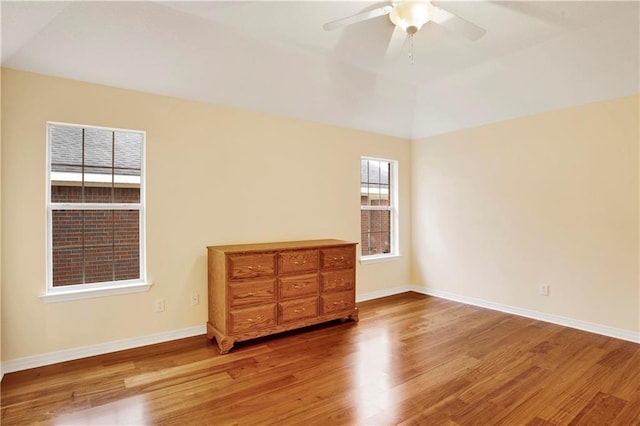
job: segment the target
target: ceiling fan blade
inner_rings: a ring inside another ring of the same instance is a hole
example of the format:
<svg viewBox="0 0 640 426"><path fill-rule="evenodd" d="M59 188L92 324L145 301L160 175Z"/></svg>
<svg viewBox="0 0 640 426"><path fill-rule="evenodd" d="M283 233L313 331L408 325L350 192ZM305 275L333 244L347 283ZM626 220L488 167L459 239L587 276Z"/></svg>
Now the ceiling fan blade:
<svg viewBox="0 0 640 426"><path fill-rule="evenodd" d="M402 52L403 47L407 37L407 34L403 31L401 27L395 26L393 32L389 41L385 55L385 61L389 61L393 60L399 56Z"/></svg>
<svg viewBox="0 0 640 426"><path fill-rule="evenodd" d="M388 14L393 9L393 5L388 5L368 11L367 11L326 23L323 26L323 30L328 31L333 30L342 27L384 15Z"/></svg>
<svg viewBox="0 0 640 426"><path fill-rule="evenodd" d="M446 10L436 6L434 6L435 10L435 15L432 21L446 28L451 31L459 34L473 41L480 39L486 32L486 30Z"/></svg>

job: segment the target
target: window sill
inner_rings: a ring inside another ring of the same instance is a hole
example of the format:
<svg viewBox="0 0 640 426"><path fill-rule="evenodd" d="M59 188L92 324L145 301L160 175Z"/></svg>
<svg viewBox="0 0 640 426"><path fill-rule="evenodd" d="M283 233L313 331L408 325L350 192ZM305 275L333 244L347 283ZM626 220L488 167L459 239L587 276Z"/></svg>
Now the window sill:
<svg viewBox="0 0 640 426"><path fill-rule="evenodd" d="M399 260L401 256L398 254L385 254L383 255L375 255L363 257L360 258L360 263L363 264L377 263L393 261Z"/></svg>
<svg viewBox="0 0 640 426"><path fill-rule="evenodd" d="M152 283L129 283L122 285L112 285L88 289L81 289L59 290L40 296L40 299L45 303L54 303L93 298L123 294L138 293L148 291L152 285Z"/></svg>

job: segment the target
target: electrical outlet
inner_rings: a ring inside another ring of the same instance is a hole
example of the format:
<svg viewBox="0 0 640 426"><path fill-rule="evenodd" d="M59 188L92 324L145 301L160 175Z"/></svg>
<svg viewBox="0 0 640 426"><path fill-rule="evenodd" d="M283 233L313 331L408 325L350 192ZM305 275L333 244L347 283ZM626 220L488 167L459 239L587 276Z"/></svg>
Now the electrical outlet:
<svg viewBox="0 0 640 426"><path fill-rule="evenodd" d="M192 292L190 301L192 306L198 305L199 303L199 294L197 293L193 293Z"/></svg>
<svg viewBox="0 0 640 426"><path fill-rule="evenodd" d="M163 299L156 299L154 305L154 311L157 312L161 312L165 311L165 300Z"/></svg>
<svg viewBox="0 0 640 426"><path fill-rule="evenodd" d="M540 295L547 296L549 296L549 291L550 289L548 284L541 284L539 289Z"/></svg>

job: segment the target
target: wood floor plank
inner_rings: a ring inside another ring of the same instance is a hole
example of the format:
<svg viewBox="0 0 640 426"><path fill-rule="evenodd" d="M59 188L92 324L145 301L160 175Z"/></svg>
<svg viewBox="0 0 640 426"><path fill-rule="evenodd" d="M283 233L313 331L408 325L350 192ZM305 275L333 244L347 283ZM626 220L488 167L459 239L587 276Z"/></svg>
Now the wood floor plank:
<svg viewBox="0 0 640 426"><path fill-rule="evenodd" d="M615 419L615 424L624 425L640 425L640 390L637 391L627 402L622 410L618 414Z"/></svg>
<svg viewBox="0 0 640 426"><path fill-rule="evenodd" d="M560 425L579 424L640 425L640 345L633 343L410 292L358 304L361 322L334 322L236 344L230 354L220 355L215 344L200 336L5 375L0 391L1 425L43 424L211 425L475 425Z"/></svg>
<svg viewBox="0 0 640 426"><path fill-rule="evenodd" d="M570 423L570 425L591 424L611 424L615 419L625 405L625 401L610 395L599 392L581 411Z"/></svg>

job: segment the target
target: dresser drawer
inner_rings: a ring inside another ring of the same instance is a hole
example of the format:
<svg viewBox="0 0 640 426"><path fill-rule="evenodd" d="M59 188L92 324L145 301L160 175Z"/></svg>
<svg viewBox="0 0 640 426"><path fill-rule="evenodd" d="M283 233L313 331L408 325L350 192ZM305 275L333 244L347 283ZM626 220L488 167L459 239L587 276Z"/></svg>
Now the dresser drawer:
<svg viewBox="0 0 640 426"><path fill-rule="evenodd" d="M275 326L276 322L276 305L274 304L267 305L250 308L239 309L230 311L229 318L229 325L230 333L241 333Z"/></svg>
<svg viewBox="0 0 640 426"><path fill-rule="evenodd" d="M270 279L268 280L256 280L245 282L230 283L228 287L228 297L230 306L233 307L243 306L260 303L271 303L275 302L275 279Z"/></svg>
<svg viewBox="0 0 640 426"><path fill-rule="evenodd" d="M355 295L353 291L345 291L343 292L329 293L321 296L321 314L328 314L344 310L349 310L355 308Z"/></svg>
<svg viewBox="0 0 640 426"><path fill-rule="evenodd" d="M329 248L320 250L321 267L322 269L351 268L355 266L355 252L353 247L338 247L334 248Z"/></svg>
<svg viewBox="0 0 640 426"><path fill-rule="evenodd" d="M279 324L295 321L303 319L316 317L318 314L317 297L308 297L301 299L296 299L280 302L278 308L278 320Z"/></svg>
<svg viewBox="0 0 640 426"><path fill-rule="evenodd" d="M259 277L269 277L275 275L276 257L276 253L256 253L247 255L239 254L233 254L228 256L228 262L229 280L236 280Z"/></svg>
<svg viewBox="0 0 640 426"><path fill-rule="evenodd" d="M318 270L318 250L296 250L280 252L278 256L278 274L302 273Z"/></svg>
<svg viewBox="0 0 640 426"><path fill-rule="evenodd" d="M323 272L321 274L321 291L324 292L351 290L355 288L355 282L354 271L351 269L345 269L343 270L339 270Z"/></svg>
<svg viewBox="0 0 640 426"><path fill-rule="evenodd" d="M280 278L279 283L279 295L281 299L287 299L299 297L307 295L316 295L318 288L318 274L308 274L306 275Z"/></svg>

